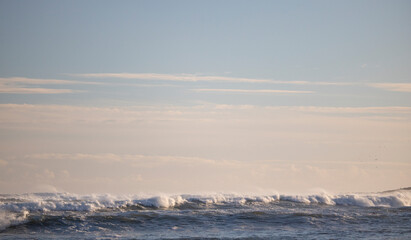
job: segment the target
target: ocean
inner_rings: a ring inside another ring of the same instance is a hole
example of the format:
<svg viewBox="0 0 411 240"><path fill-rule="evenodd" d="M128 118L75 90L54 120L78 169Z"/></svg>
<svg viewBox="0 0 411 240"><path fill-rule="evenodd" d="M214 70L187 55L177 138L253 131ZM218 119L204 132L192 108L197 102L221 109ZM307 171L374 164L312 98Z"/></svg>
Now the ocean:
<svg viewBox="0 0 411 240"><path fill-rule="evenodd" d="M411 189L402 189L378 193L330 194L325 193L304 195L282 194L210 194L184 195L120 195L100 194L82 195L61 193L0 194L0 239L7 239L411 239Z"/></svg>

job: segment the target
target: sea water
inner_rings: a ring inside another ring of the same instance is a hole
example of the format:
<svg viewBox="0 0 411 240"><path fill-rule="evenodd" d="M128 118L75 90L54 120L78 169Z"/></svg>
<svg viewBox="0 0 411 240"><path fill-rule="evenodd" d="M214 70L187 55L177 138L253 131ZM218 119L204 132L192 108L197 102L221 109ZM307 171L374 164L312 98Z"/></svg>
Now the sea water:
<svg viewBox="0 0 411 240"><path fill-rule="evenodd" d="M107 194L91 195L80 195L65 193L0 194L0 239L7 239L411 239L411 191L407 189L387 192L368 194L340 194L334 195L325 193L306 195L278 194L210 194L188 195L111 195Z"/></svg>

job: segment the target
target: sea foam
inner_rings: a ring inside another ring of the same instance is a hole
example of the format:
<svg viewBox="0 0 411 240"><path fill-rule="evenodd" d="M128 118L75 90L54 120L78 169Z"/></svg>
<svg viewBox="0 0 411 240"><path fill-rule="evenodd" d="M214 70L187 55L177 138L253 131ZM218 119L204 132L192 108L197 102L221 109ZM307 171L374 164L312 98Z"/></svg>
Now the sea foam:
<svg viewBox="0 0 411 240"><path fill-rule="evenodd" d="M313 204L336 205L367 207L407 207L411 206L411 191L401 190L387 193L363 194L339 194L335 195L326 193L302 195L278 194L261 195L231 194L165 195L142 197L139 195L116 195L104 194L82 195L66 193L40 193L4 195L0 195L0 210L2 213L2 221L11 221L20 217L24 211L32 212L63 211L85 211L89 212L109 208L121 208L133 206L137 206L149 208L171 208L180 206L184 204L193 204L199 207L206 207L211 205L236 204L271 204L277 202L285 201L306 204ZM19 216L8 218L4 217L8 212L21 214Z"/></svg>
<svg viewBox="0 0 411 240"><path fill-rule="evenodd" d="M28 221L27 217L29 213L28 211L23 211L20 213L7 212L7 211L0 210L0 232L8 227L21 224L26 222Z"/></svg>
<svg viewBox="0 0 411 240"><path fill-rule="evenodd" d="M128 209L169 209L178 207L199 209L218 208L225 205L231 207L250 205L267 206L289 202L297 204L341 206L372 207L384 207L388 208L411 207L411 190L399 190L388 192L368 194L329 194L324 192L319 194L293 195L289 194L268 194L264 195L242 194L202 194L192 195L188 194L178 195L166 195L166 194L154 196L140 195L122 195L100 194L82 195L67 193L41 193L19 194L6 194L0 195L0 231L9 227L25 223L30 220L30 215L46 214L50 213L87 212L105 211L109 209L117 211L125 211Z"/></svg>
<svg viewBox="0 0 411 240"><path fill-rule="evenodd" d="M411 189L400 190L378 193L356 194L333 194L324 192L313 194L281 194L277 193L263 194L190 194L124 195L96 194L82 195L67 193L50 193L6 194L0 195L0 238L19 234L23 238L39 238L61 238L72 239L119 238L142 239L153 238L153 233L160 239L169 234L186 239L191 236L195 239L209 237L209 229L217 230L215 237L237 236L244 234L250 238L256 238L256 229L262 229L259 236L263 238L269 238L282 229L277 238L285 238L290 236L290 227L296 230L291 232L295 238L301 238L301 229L311 229L315 234L319 234L317 226L321 225L321 234L325 228L331 238L339 238L341 233L335 234L334 229L342 230L348 239L359 238L352 229L360 223L359 229L365 228L388 229L387 235L382 237L403 236L410 233L406 230L410 222ZM371 234L365 238L376 237ZM321 238L323 235L312 235Z"/></svg>

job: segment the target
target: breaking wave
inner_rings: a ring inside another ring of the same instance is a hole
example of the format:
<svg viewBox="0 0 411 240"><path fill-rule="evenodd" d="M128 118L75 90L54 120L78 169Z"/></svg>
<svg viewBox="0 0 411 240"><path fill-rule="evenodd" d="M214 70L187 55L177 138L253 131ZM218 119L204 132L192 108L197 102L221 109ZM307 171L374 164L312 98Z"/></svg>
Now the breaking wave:
<svg viewBox="0 0 411 240"><path fill-rule="evenodd" d="M16 213L4 211L0 211L0 231L1 231L7 228L7 227L22 224L28 222L27 215L28 217L29 212L27 211L23 211L20 213Z"/></svg>
<svg viewBox="0 0 411 240"><path fill-rule="evenodd" d="M370 194L339 194L335 195L326 193L306 195L271 194L265 195L223 194L181 195L165 195L153 196L131 195L115 195L105 194L81 195L66 193L41 193L19 194L6 194L0 195L0 232L8 227L26 223L32 214L38 214L54 212L74 212L119 211L153 209L169 209L173 208L184 209L199 209L232 207L252 205L269 207L284 203L316 205L368 207L385 207L390 208L411 207L411 189L402 189L400 190Z"/></svg>

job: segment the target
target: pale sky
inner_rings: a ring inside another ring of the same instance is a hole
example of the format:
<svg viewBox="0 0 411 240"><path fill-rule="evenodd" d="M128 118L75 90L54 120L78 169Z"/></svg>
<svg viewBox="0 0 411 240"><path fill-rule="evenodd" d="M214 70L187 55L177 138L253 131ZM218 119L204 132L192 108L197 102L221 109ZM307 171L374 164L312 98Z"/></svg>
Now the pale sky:
<svg viewBox="0 0 411 240"><path fill-rule="evenodd" d="M267 192L301 192L321 189L332 192L370 192L411 186L411 1L10 1L0 0L0 193L59 191L78 193L132 193Z"/></svg>

